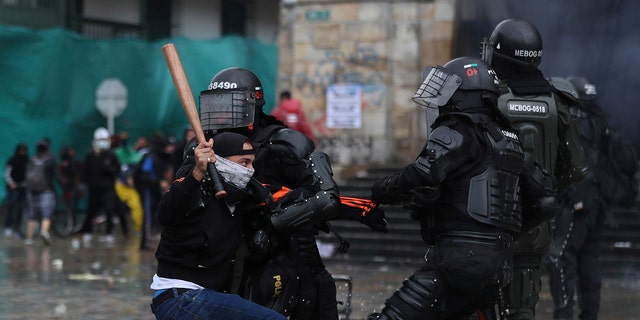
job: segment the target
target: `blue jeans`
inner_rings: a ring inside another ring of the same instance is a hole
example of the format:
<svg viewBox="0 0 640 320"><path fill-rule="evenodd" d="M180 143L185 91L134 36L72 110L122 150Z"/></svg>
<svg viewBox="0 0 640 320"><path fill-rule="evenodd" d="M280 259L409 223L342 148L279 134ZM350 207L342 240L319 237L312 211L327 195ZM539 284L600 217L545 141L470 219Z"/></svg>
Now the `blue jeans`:
<svg viewBox="0 0 640 320"><path fill-rule="evenodd" d="M188 319L192 320L203 319L234 320L256 320L260 319L283 320L287 319L283 316L275 311L242 298L235 294L222 293L208 289L191 290L182 294L178 294L173 298L159 305L153 312L157 320L173 320Z"/></svg>

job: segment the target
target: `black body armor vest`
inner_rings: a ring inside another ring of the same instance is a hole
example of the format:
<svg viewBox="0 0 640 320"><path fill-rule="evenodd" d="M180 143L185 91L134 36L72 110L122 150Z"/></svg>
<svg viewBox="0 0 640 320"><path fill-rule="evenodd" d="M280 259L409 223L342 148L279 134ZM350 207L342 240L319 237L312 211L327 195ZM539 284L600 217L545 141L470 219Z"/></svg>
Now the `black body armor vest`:
<svg viewBox="0 0 640 320"><path fill-rule="evenodd" d="M450 185L453 190L450 194L455 198L451 203L460 210L476 221L513 232L520 232L522 220L522 209L520 203L520 176L524 166L524 152L516 133L502 128L493 120L485 116L477 114L459 114L467 116L476 126L481 128L491 146L483 161L486 168L483 172L470 176L466 179L462 178Z"/></svg>

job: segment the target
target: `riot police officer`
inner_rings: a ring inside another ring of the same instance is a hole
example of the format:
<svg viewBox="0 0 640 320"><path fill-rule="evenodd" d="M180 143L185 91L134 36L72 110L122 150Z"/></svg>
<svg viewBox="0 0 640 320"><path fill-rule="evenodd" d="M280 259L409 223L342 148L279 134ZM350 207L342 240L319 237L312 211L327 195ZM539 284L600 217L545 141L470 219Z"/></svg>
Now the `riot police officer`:
<svg viewBox="0 0 640 320"><path fill-rule="evenodd" d="M366 216L348 216L342 211L338 187L334 180L331 165L327 154L315 150L315 144L301 132L288 128L274 117L265 113L263 109L265 102L262 84L254 73L244 68L232 67L220 71L211 80L207 90L200 93L200 119L206 135L215 132L235 132L248 136L256 147L256 158L254 164L256 180L271 186L283 186L292 190L276 202L267 204L269 210L262 221L254 221L254 235L249 243L250 254L245 267L245 282L240 293L250 299L278 311L292 319L338 319L335 282L324 266L314 239L320 229L325 230L327 220L338 219L357 219L373 228L382 231L387 230L382 210Z"/></svg>
<svg viewBox="0 0 640 320"><path fill-rule="evenodd" d="M575 118L570 114L568 104L575 104L577 96L571 84L564 79L557 78L547 79L538 68L543 54L542 38L534 25L527 21L518 19L506 19L495 27L489 39L483 41L483 58L496 72L501 82L501 94L498 100L498 108L517 131L526 151L535 157L536 161L557 181L556 188L563 188L582 179L586 170L583 152L581 147ZM509 307L509 319L534 319L536 306L541 288L541 275L542 259L548 250L551 242L551 223L544 223L539 227L516 238L514 261L514 277L507 289L507 300Z"/></svg>
<svg viewBox="0 0 640 320"><path fill-rule="evenodd" d="M469 315L479 307L495 303L500 287L507 283L511 276L513 236L520 232L523 225L528 227L538 224L525 208L537 208L536 212L555 212L554 199L547 176L523 150L517 135L499 114L496 104L499 93L495 73L480 58L462 57L450 61L443 66L428 67L423 71L424 80L413 99L416 103L439 111L425 147L414 162L397 173L377 181L372 187L372 199L383 204L412 206L416 218L420 220L422 237L429 247L425 256L425 264L413 273L387 301L381 313L369 315L369 319L425 319L458 318ZM538 215L536 219L549 218Z"/></svg>
<svg viewBox="0 0 640 320"><path fill-rule="evenodd" d="M620 170L616 166L616 162L623 163L624 152L617 153L615 163L607 151L613 143L613 131L609 126L605 113L596 102L596 86L583 77L571 77L567 79L576 87L580 101L579 105L571 107L571 112L580 118L580 130L582 145L586 153L590 172L584 180L570 187L560 195L562 209L554 224L554 239L552 247L545 260L549 275L549 284L554 304L554 319L573 319L574 299L577 289L579 298L580 319L598 319L602 276L599 261L599 254L603 229L605 221L615 223L609 208L613 205L617 181L616 177ZM635 163L636 159L632 151L629 163Z"/></svg>

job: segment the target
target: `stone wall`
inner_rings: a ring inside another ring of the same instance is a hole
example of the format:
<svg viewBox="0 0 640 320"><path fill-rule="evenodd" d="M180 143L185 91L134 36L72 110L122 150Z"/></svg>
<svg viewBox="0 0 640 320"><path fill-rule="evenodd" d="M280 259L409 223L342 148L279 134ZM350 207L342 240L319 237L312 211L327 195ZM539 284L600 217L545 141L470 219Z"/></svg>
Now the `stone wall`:
<svg viewBox="0 0 640 320"><path fill-rule="evenodd" d="M454 9L454 0L409 1L393 0L386 1L294 0L285 0L281 2L280 18L278 92L288 88L294 97L300 99L317 136L318 149L329 154L335 167L405 164L413 160L425 141L424 110L410 100L421 82L421 71L425 65L443 64L451 58ZM358 128L329 128L326 123L326 90L329 85L344 83L360 85L362 94L362 126Z"/></svg>

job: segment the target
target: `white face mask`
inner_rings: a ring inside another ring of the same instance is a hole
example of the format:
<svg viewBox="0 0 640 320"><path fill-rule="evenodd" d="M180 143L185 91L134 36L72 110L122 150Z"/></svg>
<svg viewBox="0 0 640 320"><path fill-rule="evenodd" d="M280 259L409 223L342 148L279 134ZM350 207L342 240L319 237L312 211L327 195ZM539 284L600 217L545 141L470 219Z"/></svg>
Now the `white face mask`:
<svg viewBox="0 0 640 320"><path fill-rule="evenodd" d="M217 157L215 164L216 168L226 182L232 184L240 189L244 189L253 175L255 170L254 169L245 167L234 162L221 157Z"/></svg>
<svg viewBox="0 0 640 320"><path fill-rule="evenodd" d="M94 140L94 150L97 152L104 151L109 149L111 145L110 142L110 140L100 139L98 140Z"/></svg>

